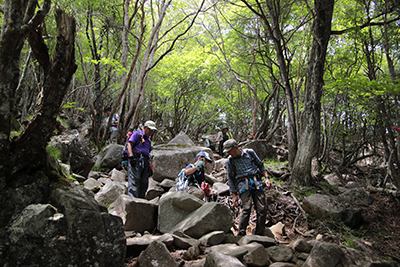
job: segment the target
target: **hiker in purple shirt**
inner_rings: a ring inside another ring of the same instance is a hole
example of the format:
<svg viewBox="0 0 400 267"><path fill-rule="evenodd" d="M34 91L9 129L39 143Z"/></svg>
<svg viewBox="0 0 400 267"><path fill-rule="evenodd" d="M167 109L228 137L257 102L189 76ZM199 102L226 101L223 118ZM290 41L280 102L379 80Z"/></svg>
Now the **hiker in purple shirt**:
<svg viewBox="0 0 400 267"><path fill-rule="evenodd" d="M127 147L129 157L128 162L128 195L139 198L145 198L145 194L148 188L148 181L150 170L151 172L150 155L151 147L152 147L150 138L157 129L155 123L152 121L147 121L144 126L144 129L141 131L136 131L131 134Z"/></svg>

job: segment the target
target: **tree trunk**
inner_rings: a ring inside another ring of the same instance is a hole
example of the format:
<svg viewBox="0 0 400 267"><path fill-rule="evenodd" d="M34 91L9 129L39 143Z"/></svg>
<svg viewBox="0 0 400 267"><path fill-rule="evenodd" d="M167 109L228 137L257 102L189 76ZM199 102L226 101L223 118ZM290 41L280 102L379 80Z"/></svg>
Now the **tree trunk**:
<svg viewBox="0 0 400 267"><path fill-rule="evenodd" d="M51 60L45 61L49 59L47 47L44 46L44 42L41 36L40 31L30 32L29 38L29 42L34 52L36 58L42 58L43 69L46 70L44 74L45 78L42 91L42 98L37 105L35 115L25 131L12 143L11 152L11 157L13 168L11 174L15 174L22 170L27 171L46 167L46 147L56 124L56 119L60 110L60 106L67 91L68 87L73 75L76 71L74 42L75 38L75 22L74 18L70 17L60 10L56 10L57 34L57 41L54 53Z"/></svg>
<svg viewBox="0 0 400 267"><path fill-rule="evenodd" d="M11 166L10 161L10 142L11 118L12 110L14 105L13 100L18 83L20 74L19 63L21 50L29 32L41 24L50 8L51 0L46 0L42 3L42 7L34 14L35 9L38 3L34 1L28 3L23 0L5 0L3 7L4 14L1 34L0 39L0 119L0 191L5 184L5 180L9 173L5 169Z"/></svg>
<svg viewBox="0 0 400 267"><path fill-rule="evenodd" d="M327 46L330 38L331 28L331 23L334 5L334 0L314 0L315 12L315 18L313 24L313 39L310 57L308 64L308 71L305 94L305 106L302 118L302 128L299 146L293 166L292 177L293 181L299 184L308 185L312 182L311 171L311 162L313 157L318 150L320 137L320 125L321 99L322 93L324 68Z"/></svg>

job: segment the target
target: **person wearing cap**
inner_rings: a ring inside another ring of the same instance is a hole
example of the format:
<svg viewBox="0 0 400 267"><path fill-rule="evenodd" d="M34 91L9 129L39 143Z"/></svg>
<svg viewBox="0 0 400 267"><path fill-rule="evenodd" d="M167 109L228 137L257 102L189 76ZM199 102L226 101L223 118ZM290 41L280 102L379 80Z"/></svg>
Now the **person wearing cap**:
<svg viewBox="0 0 400 267"><path fill-rule="evenodd" d="M223 126L222 131L222 139L219 144L219 152L220 156L224 157L223 156L226 154L223 151L223 145L226 140L231 139L232 139L232 134L227 130L229 130L227 126Z"/></svg>
<svg viewBox="0 0 400 267"><path fill-rule="evenodd" d="M129 157L128 162L128 195L139 198L145 198L145 194L148 188L148 182L149 174L151 170L150 165L150 153L152 146L150 138L157 129L155 123L150 120L145 122L144 129L141 131L134 131L129 138L127 149Z"/></svg>
<svg viewBox="0 0 400 267"><path fill-rule="evenodd" d="M185 175L187 176L188 182L188 188L189 186L188 193L191 194L196 195L199 199L203 199L205 195L203 189L202 191L201 186L204 181L205 184L205 167L207 163L211 163L213 162L208 153L202 151L197 154L194 160L194 163L192 164L187 165L185 169Z"/></svg>
<svg viewBox="0 0 400 267"><path fill-rule="evenodd" d="M253 201L257 216L255 232L256 235L264 235L266 218L266 200L264 190L265 184L270 190L271 184L267 171L264 165L252 148L244 150L238 147L236 140L230 139L224 143L224 148L223 152L229 154L226 164L230 191L235 207L238 207L238 196L240 197L242 204L242 214L239 223L238 235L246 235L246 229L249 221L251 210L252 201ZM262 181L261 177L265 177L265 183Z"/></svg>
<svg viewBox="0 0 400 267"><path fill-rule="evenodd" d="M119 121L119 119L118 114L114 114L112 117L112 121L111 123L110 130L109 143L116 143L117 141L117 128ZM104 110L107 116L105 119L105 126L107 126L111 113L111 107L106 107Z"/></svg>

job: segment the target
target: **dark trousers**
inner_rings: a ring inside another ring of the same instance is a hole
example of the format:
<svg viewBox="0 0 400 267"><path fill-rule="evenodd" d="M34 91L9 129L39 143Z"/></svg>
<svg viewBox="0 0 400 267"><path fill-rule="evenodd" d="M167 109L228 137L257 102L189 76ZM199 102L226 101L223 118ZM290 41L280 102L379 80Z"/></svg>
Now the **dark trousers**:
<svg viewBox="0 0 400 267"><path fill-rule="evenodd" d="M220 142L219 140L219 146L218 151L219 155L223 157L224 156L223 149L223 145L225 141L221 140Z"/></svg>
<svg viewBox="0 0 400 267"><path fill-rule="evenodd" d="M138 198L145 198L145 195L148 188L149 166L148 160L144 159L141 163L138 158L134 163L128 163L128 195L131 196Z"/></svg>
<svg viewBox="0 0 400 267"><path fill-rule="evenodd" d="M238 235L246 235L246 230L249 220L251 212L251 207L253 201L257 216L256 226L255 233L257 235L264 235L266 218L266 202L265 195L264 191L260 190L256 191L252 190L250 191L246 191L240 194L240 198L242 203L242 214L239 223L239 230Z"/></svg>

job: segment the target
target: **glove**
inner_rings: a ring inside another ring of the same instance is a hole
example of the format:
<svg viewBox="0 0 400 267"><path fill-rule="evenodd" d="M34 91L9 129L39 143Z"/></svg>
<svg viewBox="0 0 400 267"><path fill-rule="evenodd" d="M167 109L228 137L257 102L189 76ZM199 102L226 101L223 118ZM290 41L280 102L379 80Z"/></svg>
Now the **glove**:
<svg viewBox="0 0 400 267"><path fill-rule="evenodd" d="M205 163L205 162L201 160L201 161L198 162L196 166L197 169L199 169L206 164Z"/></svg>
<svg viewBox="0 0 400 267"><path fill-rule="evenodd" d="M133 156L131 157L129 157L128 160L129 165L131 165L132 166L135 162L135 160Z"/></svg>

